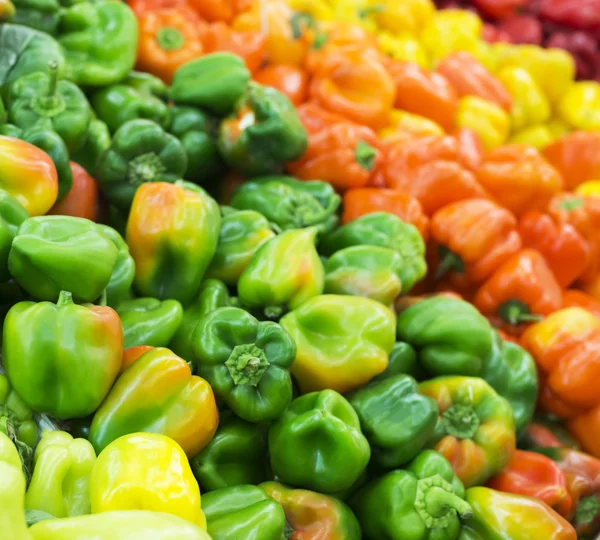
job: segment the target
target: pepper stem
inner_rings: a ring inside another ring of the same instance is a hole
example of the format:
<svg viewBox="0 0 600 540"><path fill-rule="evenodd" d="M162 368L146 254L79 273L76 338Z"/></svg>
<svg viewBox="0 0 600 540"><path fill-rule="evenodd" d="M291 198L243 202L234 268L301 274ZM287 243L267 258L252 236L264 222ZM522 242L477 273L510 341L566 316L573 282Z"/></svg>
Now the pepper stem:
<svg viewBox="0 0 600 540"><path fill-rule="evenodd" d="M14 413L6 407L2 406L0 409L0 432L4 433L13 443L17 449L22 465L23 472L28 484L30 482L32 471L33 450L25 443L18 439L16 422Z"/></svg>
<svg viewBox="0 0 600 540"><path fill-rule="evenodd" d="M446 274L450 272L464 273L465 267L461 257L453 252L445 246L439 246L438 251L440 257L440 261L435 272L435 279L438 280L442 278Z"/></svg>
<svg viewBox="0 0 600 540"><path fill-rule="evenodd" d="M49 75L50 77L49 82L50 82L47 96L52 99L56 94L58 82L58 63L55 61L51 61L48 63L49 69Z"/></svg>
<svg viewBox="0 0 600 540"><path fill-rule="evenodd" d="M591 495L580 500L576 510L575 523L583 525L591 523L598 515L600 511L600 501L597 495Z"/></svg>
<svg viewBox="0 0 600 540"><path fill-rule="evenodd" d="M538 322L542 320L544 316L540 315L532 314L528 305L517 299L511 299L501 304L498 308L498 313L503 320L508 323L514 325L530 322Z"/></svg>
<svg viewBox="0 0 600 540"><path fill-rule="evenodd" d="M224 363L233 381L237 385L248 385L257 386L270 364L263 350L253 344L237 345Z"/></svg>
<svg viewBox="0 0 600 540"><path fill-rule="evenodd" d="M135 157L134 159L130 161L128 168L128 179L131 184L138 185L148 182L155 181L158 176L166 170L159 156L153 152L149 152Z"/></svg>
<svg viewBox="0 0 600 540"><path fill-rule="evenodd" d="M108 290L104 289L101 294L101 295L98 300L97 305L105 307L106 305L107 307L107 291Z"/></svg>
<svg viewBox="0 0 600 540"><path fill-rule="evenodd" d="M375 148L374 148L366 142L362 140L357 143L355 150L355 157L358 164L364 169L368 171L372 170L375 164L375 159L377 154Z"/></svg>
<svg viewBox="0 0 600 540"><path fill-rule="evenodd" d="M170 51L175 50L181 49L185 44L185 39L179 30L170 27L166 27L159 30L156 35L156 39L160 47L164 50Z"/></svg>
<svg viewBox="0 0 600 540"><path fill-rule="evenodd" d="M449 526L449 519L455 513L459 515L463 520L472 517L472 510L469 504L464 500L455 494L451 484L445 480L438 474L418 480L417 485L417 491L415 499L415 509L425 524L429 529L434 528L445 528Z"/></svg>
<svg viewBox="0 0 600 540"><path fill-rule="evenodd" d="M447 433L459 439L469 439L473 437L480 425L480 421L474 409L471 405L458 404L454 404L443 413L442 417L444 421Z"/></svg>
<svg viewBox="0 0 600 540"><path fill-rule="evenodd" d="M303 28L310 29L314 27L315 23L314 18L308 13L302 12L298 12L292 16L290 20L290 24L292 32L292 36L295 41L301 38L303 33Z"/></svg>
<svg viewBox="0 0 600 540"><path fill-rule="evenodd" d="M268 306L264 308L264 314L267 319L272 321L277 320L282 317L285 311L283 306Z"/></svg>
<svg viewBox="0 0 600 540"><path fill-rule="evenodd" d="M57 93L58 87L58 64L55 60L48 63L49 71L49 77L48 90L46 95L35 95L31 101L31 107L34 112L40 116L48 118L52 118L63 112L66 108L66 104L63 96Z"/></svg>
<svg viewBox="0 0 600 540"><path fill-rule="evenodd" d="M62 307L73 303L72 293L68 291L61 291L57 302L57 306Z"/></svg>
<svg viewBox="0 0 600 540"><path fill-rule="evenodd" d="M584 199L580 197L573 197L560 202L559 205L560 208L566 211L571 211L576 209L582 207L585 203Z"/></svg>

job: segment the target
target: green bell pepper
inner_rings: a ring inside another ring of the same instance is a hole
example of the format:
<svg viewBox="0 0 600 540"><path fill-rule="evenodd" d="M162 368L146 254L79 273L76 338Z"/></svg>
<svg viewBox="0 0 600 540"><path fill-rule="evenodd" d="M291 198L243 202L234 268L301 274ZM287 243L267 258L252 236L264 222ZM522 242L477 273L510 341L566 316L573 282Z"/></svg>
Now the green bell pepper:
<svg viewBox="0 0 600 540"><path fill-rule="evenodd" d="M144 119L137 119L123 124L116 132L109 148L100 158L97 169L97 181L110 202L125 211L129 209L137 188L142 184L148 182L174 182L182 177L187 167L187 158L184 148L176 137L167 133L157 123Z"/></svg>
<svg viewBox="0 0 600 540"><path fill-rule="evenodd" d="M425 379L427 375L419 363L417 358L417 354L414 348L406 342L398 341L394 345L389 355L389 362L387 367L384 372L371 379L372 382L384 380L395 375L404 374L410 375L418 381Z"/></svg>
<svg viewBox="0 0 600 540"><path fill-rule="evenodd" d="M420 363L433 375L455 375L480 376L485 362L492 350L492 337L490 323L470 303L457 299L438 296L419 301L401 312L397 320L397 334L400 339L409 343L418 350Z"/></svg>
<svg viewBox="0 0 600 540"><path fill-rule="evenodd" d="M106 86L116 83L125 78L134 66L136 60L138 37L137 19L131 9L124 2L107 1L101 0L94 2L80 2L66 9L62 15L59 27L58 40L66 58L66 77L81 86Z"/></svg>
<svg viewBox="0 0 600 540"><path fill-rule="evenodd" d="M538 396L538 376L535 362L532 356L524 349L517 344L502 339L496 331L492 330L492 352L484 362L481 376L495 389L497 393L508 401L513 410L517 433L523 430L532 420Z"/></svg>
<svg viewBox="0 0 600 540"><path fill-rule="evenodd" d="M225 165L218 151L216 136L216 128L215 121L204 112L193 107L181 106L172 107L171 123L168 131L177 137L184 147L188 160L184 178L189 181L202 185L210 190L212 184L226 172Z"/></svg>
<svg viewBox="0 0 600 540"><path fill-rule="evenodd" d="M220 414L218 430L209 443L200 453L190 460L192 470L201 487L202 493L219 489L247 484L256 485L268 479L267 432L263 425L249 423L237 417L230 411L225 410Z"/></svg>
<svg viewBox="0 0 600 540"><path fill-rule="evenodd" d="M250 180L241 185L235 192L230 203L232 207L242 210L254 210L260 212L280 230L317 226L322 231L329 231L336 227L339 220L337 213L341 199L330 184L319 180L303 181L287 176L269 176Z"/></svg>
<svg viewBox="0 0 600 540"><path fill-rule="evenodd" d="M202 496L202 509L207 520L207 530L213 540L238 540L242 539L279 540L285 539L286 519L284 511L280 504L268 497L264 490L260 486L246 485L241 485L212 491Z"/></svg>
<svg viewBox="0 0 600 540"><path fill-rule="evenodd" d="M4 282L10 279L11 276L8 270L8 258L12 243L19 227L29 216L27 211L18 200L5 190L0 189L0 282Z"/></svg>
<svg viewBox="0 0 600 540"><path fill-rule="evenodd" d="M194 331L201 317L206 314L219 308L231 305L231 300L228 289L224 283L215 279L208 279L202 283L194 301L184 310L183 317L178 329L170 343L169 348L179 356L188 361L192 361L193 357L193 343L192 339Z"/></svg>
<svg viewBox="0 0 600 540"><path fill-rule="evenodd" d="M22 25L5 23L0 26L0 87L4 91L6 85L25 75L41 71L46 71L50 62L57 62L59 74L63 72L65 61L60 46L51 36Z"/></svg>
<svg viewBox="0 0 600 540"><path fill-rule="evenodd" d="M61 12L61 5L58 0L14 0L14 4L16 11L14 15L11 19L12 23L26 26L45 33L55 35L60 20Z"/></svg>
<svg viewBox="0 0 600 540"><path fill-rule="evenodd" d="M218 244L215 254L205 276L223 280L227 285L235 286L243 272L247 267L253 256L263 244L273 238L275 234L265 216L253 210L245 210L237 211L227 207L221 207L222 217Z"/></svg>
<svg viewBox="0 0 600 540"><path fill-rule="evenodd" d="M61 419L84 417L96 410L107 394L118 374L122 360L122 335L121 324L117 315L111 308L99 306L84 306L74 304L70 293L63 291L57 304L46 302L21 302L12 307L7 315L4 323L2 348L3 364L10 382L26 404L35 411L46 413Z"/></svg>
<svg viewBox="0 0 600 540"><path fill-rule="evenodd" d="M371 446L373 458L378 464L386 468L395 468L412 460L427 444L436 426L438 415L438 406L434 399L419 394L416 381L408 375L395 375L384 380L371 383L346 397L359 417L362 429Z"/></svg>
<svg viewBox="0 0 600 540"><path fill-rule="evenodd" d="M25 129L36 127L46 130L53 130L62 137L70 153L78 150L83 143L92 115L91 108L85 95L78 86L71 82L64 80L58 80L58 65L55 61L49 64L49 72L38 72L27 75L16 80L9 86L7 94L7 108L10 122L20 128Z"/></svg>
<svg viewBox="0 0 600 540"><path fill-rule="evenodd" d="M349 488L360 476L368 464L371 453L368 441L361 431L359 418L350 404L343 396L332 390L325 390L307 394L295 399L284 413L272 426L269 433L269 449L272 471L282 482L324 493L335 493Z"/></svg>
<svg viewBox="0 0 600 540"><path fill-rule="evenodd" d="M308 143L307 134L293 105L286 96L274 88L260 85L256 83L250 83L248 91L243 99L236 105L236 115L222 121L219 132L219 149L226 163L235 170L245 175L265 175L278 173L286 162L294 161L304 154Z"/></svg>
<svg viewBox="0 0 600 540"><path fill-rule="evenodd" d="M361 245L348 247L334 253L325 263L325 293L368 297L382 303L390 307L402 290L401 278L403 262L402 256L393 249L376 246L369 246Z"/></svg>
<svg viewBox="0 0 600 540"><path fill-rule="evenodd" d="M16 282L15 280L10 280L6 282L0 282L0 347L2 343L2 339L1 332L6 315L11 308L16 304L27 299L23 291Z"/></svg>
<svg viewBox="0 0 600 540"><path fill-rule="evenodd" d="M168 87L161 79L149 73L138 71L131 71L126 78L121 81L120 82L143 93L154 95L162 99L168 99Z"/></svg>
<svg viewBox="0 0 600 540"><path fill-rule="evenodd" d="M206 55L198 59L186 63L177 70L173 78L170 96L175 103L201 107L219 116L225 116L232 112L236 103L243 97L247 90L251 75L242 59L237 55L226 52L220 52Z"/></svg>
<svg viewBox="0 0 600 540"><path fill-rule="evenodd" d="M246 311L235 307L223 307L208 313L199 320L192 337L194 357L193 362L199 375L209 382L217 396L222 399L237 416L251 422L261 422L277 419L292 401L292 381L288 369L296 357L296 346L289 334L276 323L269 321L260 322Z"/></svg>
<svg viewBox="0 0 600 540"><path fill-rule="evenodd" d="M109 226L99 224L98 229L109 239L113 242L118 251L116 261L112 271L110 280L106 288L107 304L112 307L116 306L126 298L131 288L135 274L135 262L130 254L128 245L120 234L113 228Z"/></svg>
<svg viewBox="0 0 600 540"><path fill-rule="evenodd" d="M288 230L265 243L256 251L238 280L238 295L243 306L250 308L264 308L268 318L280 316L285 308L293 309L309 299L322 293L324 285L324 268L314 245L318 230L315 226L311 228Z"/></svg>
<svg viewBox="0 0 600 540"><path fill-rule="evenodd" d="M110 146L111 142L111 137L107 124L97 119L92 119L89 125L82 145L79 150L73 153L71 157L73 161L82 166L91 176L95 176L98 163L100 158Z"/></svg>
<svg viewBox="0 0 600 540"><path fill-rule="evenodd" d="M397 540L455 540L459 536L461 528L461 518L466 519L472 516L472 509L464 499L465 491L461 482L454 474L450 463L436 451L426 450L420 454L403 470L395 470L371 482L361 489L351 501L351 506L359 520L365 540L379 540L383 538Z"/></svg>
<svg viewBox="0 0 600 540"><path fill-rule="evenodd" d="M157 347L166 347L177 331L183 318L183 308L177 300L167 300L163 301L153 298L138 298L130 300L126 300L120 303L117 308L123 327L124 349L139 345L147 345Z"/></svg>
<svg viewBox="0 0 600 540"><path fill-rule="evenodd" d="M118 255L117 247L93 222L86 219L67 216L41 216L28 219L21 224L13 241L8 260L9 271L22 288L37 299L55 301L59 297L61 290L70 290L77 299L84 301L91 302L98 298L109 283Z"/></svg>
<svg viewBox="0 0 600 540"><path fill-rule="evenodd" d="M425 244L421 235L416 227L403 221L395 215L385 212L377 212L362 216L324 236L319 243L319 251L328 256L340 250L351 246L366 245L385 247L396 250L404 258L400 273L403 294L408 293L416 283L425 276L427 269L425 258Z"/></svg>

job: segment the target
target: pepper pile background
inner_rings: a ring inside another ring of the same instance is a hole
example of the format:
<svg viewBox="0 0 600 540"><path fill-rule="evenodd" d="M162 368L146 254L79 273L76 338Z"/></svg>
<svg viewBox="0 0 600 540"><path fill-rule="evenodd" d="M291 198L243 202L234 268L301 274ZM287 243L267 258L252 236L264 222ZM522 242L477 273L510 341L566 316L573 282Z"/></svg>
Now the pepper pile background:
<svg viewBox="0 0 600 540"><path fill-rule="evenodd" d="M0 286L3 325L0 388L0 530L17 539L120 538L238 539L243 538L518 540L593 538L600 529L600 404L595 385L600 357L600 85L575 79L576 63L564 50L489 42L483 21L472 12L436 9L429 0L352 1L152 0L35 3L1 2L0 61Z"/></svg>

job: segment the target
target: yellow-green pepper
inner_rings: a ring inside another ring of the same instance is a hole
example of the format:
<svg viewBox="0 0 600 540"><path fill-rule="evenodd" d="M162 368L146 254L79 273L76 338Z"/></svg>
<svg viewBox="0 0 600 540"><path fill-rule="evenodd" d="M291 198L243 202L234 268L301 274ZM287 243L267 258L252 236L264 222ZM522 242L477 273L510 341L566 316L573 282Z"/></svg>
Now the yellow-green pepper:
<svg viewBox="0 0 600 540"><path fill-rule="evenodd" d="M459 102L455 122L457 128L469 128L479 135L486 150L491 150L505 143L510 131L510 117L500 106L496 104L476 96L464 96Z"/></svg>
<svg viewBox="0 0 600 540"><path fill-rule="evenodd" d="M587 131L596 131L600 130L600 83L593 81L582 81L573 84L560 101L558 108L559 117L566 123L576 129Z"/></svg>

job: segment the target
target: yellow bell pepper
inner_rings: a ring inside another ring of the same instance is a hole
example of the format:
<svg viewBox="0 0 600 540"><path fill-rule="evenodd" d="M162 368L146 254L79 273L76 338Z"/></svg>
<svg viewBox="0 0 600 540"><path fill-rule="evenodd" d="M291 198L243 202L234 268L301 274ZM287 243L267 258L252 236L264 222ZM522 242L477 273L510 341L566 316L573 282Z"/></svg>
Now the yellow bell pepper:
<svg viewBox="0 0 600 540"><path fill-rule="evenodd" d="M394 34L407 33L417 36L421 31L431 20L436 12L434 3L430 0L366 0L362 13L364 17L372 19L376 24L379 29L386 30Z"/></svg>
<svg viewBox="0 0 600 540"><path fill-rule="evenodd" d="M334 7L328 2L324 0L288 0L288 4L294 11L307 14L319 21L329 21L334 20Z"/></svg>
<svg viewBox="0 0 600 540"><path fill-rule="evenodd" d="M438 135L444 135L444 130L440 125L429 119L419 115L400 110L392 110L390 117L390 121L389 125L378 132L378 136L384 141L394 139L400 134L405 133L417 136Z"/></svg>
<svg viewBox="0 0 600 540"><path fill-rule="evenodd" d="M547 124L555 140L572 131L571 127L559 118L553 118Z"/></svg>
<svg viewBox="0 0 600 540"><path fill-rule="evenodd" d="M386 31L380 31L377 36L378 43L383 51L394 59L404 61L416 63L425 68L429 68L430 64L427 53L418 40L408 35L402 35L398 36Z"/></svg>
<svg viewBox="0 0 600 540"><path fill-rule="evenodd" d="M558 108L558 113L561 119L569 125L576 129L587 131L600 131L600 84L594 81L585 81L575 83L564 96L560 102Z"/></svg>
<svg viewBox="0 0 600 540"><path fill-rule="evenodd" d="M475 54L479 51L483 24L480 18L474 13L468 11L453 9L449 9L436 12L430 21L424 28L421 34L421 42L432 60L434 65L440 60L454 52L464 51Z"/></svg>
<svg viewBox="0 0 600 540"><path fill-rule="evenodd" d="M574 190L575 194L582 196L588 196L593 197L600 198L600 180L591 180L585 182L581 184Z"/></svg>
<svg viewBox="0 0 600 540"><path fill-rule="evenodd" d="M460 98L455 123L457 128L469 128L479 135L486 150L491 150L505 143L510 132L510 119L508 114L499 106L491 102L476 96L468 96Z"/></svg>
<svg viewBox="0 0 600 540"><path fill-rule="evenodd" d="M528 146L532 146L540 150L544 148L554 141L556 138L548 124L537 124L525 128L513 134L509 140L509 144L523 144Z"/></svg>
<svg viewBox="0 0 600 540"><path fill-rule="evenodd" d="M512 105L510 114L513 131L518 131L529 126L546 122L551 117L551 111L549 102L531 75L524 68L516 67L508 67L503 69L498 73L497 77L504 85L512 97Z"/></svg>
<svg viewBox="0 0 600 540"><path fill-rule="evenodd" d="M201 500L199 486L193 475L186 455L175 441L163 435L152 433L135 433L121 437L110 444L100 453L92 472L90 491L92 514L114 510L148 510L176 515L206 529L206 520L200 506Z"/></svg>
<svg viewBox="0 0 600 540"><path fill-rule="evenodd" d="M44 511L57 518L90 514L90 476L96 460L96 455L90 442L81 438L75 439L68 433L61 431L45 431L36 449L34 457L34 469L31 481L25 497L25 508Z"/></svg>

